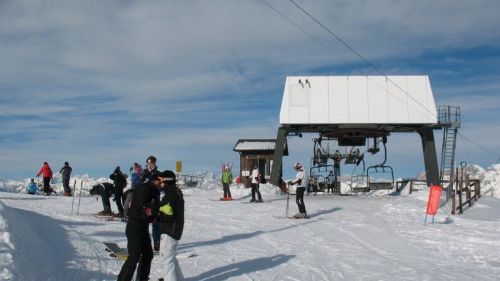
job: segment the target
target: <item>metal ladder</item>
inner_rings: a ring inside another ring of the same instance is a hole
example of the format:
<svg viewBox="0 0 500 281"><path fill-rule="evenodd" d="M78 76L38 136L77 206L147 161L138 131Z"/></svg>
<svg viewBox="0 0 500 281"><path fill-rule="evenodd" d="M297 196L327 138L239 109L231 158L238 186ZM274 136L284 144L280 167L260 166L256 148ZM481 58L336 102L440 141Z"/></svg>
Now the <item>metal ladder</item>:
<svg viewBox="0 0 500 281"><path fill-rule="evenodd" d="M453 176L455 160L456 142L458 130L461 124L460 115L460 107L452 106L441 106L438 108L439 118L439 122L443 129L443 135L442 150L440 170L440 182L451 180Z"/></svg>
<svg viewBox="0 0 500 281"><path fill-rule="evenodd" d="M451 179L453 174L455 161L456 141L458 128L454 127L444 127L443 130L443 140L441 160L440 181L442 182Z"/></svg>

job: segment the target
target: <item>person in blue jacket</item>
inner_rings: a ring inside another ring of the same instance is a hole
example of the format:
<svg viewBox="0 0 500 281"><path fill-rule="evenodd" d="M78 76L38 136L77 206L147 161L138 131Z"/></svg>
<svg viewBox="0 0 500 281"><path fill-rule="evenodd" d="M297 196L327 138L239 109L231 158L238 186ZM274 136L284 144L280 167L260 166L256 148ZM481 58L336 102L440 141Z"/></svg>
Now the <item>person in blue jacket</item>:
<svg viewBox="0 0 500 281"><path fill-rule="evenodd" d="M27 192L30 194L36 194L37 188L37 186L35 182L34 183L34 179L31 179L27 186L26 187Z"/></svg>

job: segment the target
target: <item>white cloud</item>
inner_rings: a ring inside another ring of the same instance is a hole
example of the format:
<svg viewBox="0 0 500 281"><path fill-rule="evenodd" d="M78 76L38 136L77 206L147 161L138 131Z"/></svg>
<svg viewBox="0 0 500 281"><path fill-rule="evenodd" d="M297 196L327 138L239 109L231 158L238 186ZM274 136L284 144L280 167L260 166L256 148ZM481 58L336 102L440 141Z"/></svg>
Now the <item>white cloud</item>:
<svg viewBox="0 0 500 281"><path fill-rule="evenodd" d="M96 1L70 2L0 1L0 105L2 157L9 164L1 167L4 173L11 173L23 166L53 158L60 162L70 155L85 166L111 167L117 163L144 157L149 151L170 157L191 159L198 167L234 156L231 145L236 139L248 136L274 137L285 75L306 74L321 68L344 67L357 59L316 24L286 1L267 1L342 57L341 61L259 1L154 1L150 2ZM423 52L441 51L451 48L499 45L500 35L496 30L500 22L496 13L500 5L497 1L432 1L404 2L380 0L376 1L300 1L304 8L347 41L370 60L376 62L417 56ZM441 90L458 93L459 97L443 99L452 103L467 104L472 111L493 107L494 97L478 97L468 104L464 88L446 86ZM491 78L485 86L475 83L466 84L468 91L488 88L499 89ZM369 67L362 65L349 72L373 73ZM401 67L403 72L412 72L409 68Z"/></svg>

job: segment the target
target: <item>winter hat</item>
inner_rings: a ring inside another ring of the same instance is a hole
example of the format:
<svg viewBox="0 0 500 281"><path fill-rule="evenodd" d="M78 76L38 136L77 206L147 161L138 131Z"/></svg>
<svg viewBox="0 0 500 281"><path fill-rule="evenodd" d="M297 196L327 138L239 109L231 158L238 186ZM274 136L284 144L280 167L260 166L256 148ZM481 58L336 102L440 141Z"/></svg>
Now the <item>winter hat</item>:
<svg viewBox="0 0 500 281"><path fill-rule="evenodd" d="M169 185L174 185L176 182L176 176L174 172L170 170L165 170L165 171L158 173L153 177L157 179L158 179L163 182L164 182Z"/></svg>
<svg viewBox="0 0 500 281"><path fill-rule="evenodd" d="M146 160L147 163L156 163L157 160L155 156L149 156Z"/></svg>

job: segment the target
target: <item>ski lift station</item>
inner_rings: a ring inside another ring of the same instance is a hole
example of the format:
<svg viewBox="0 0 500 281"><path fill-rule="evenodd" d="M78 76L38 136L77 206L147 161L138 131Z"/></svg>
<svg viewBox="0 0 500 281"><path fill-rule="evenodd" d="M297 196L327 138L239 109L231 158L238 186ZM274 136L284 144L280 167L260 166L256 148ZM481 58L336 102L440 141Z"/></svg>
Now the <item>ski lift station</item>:
<svg viewBox="0 0 500 281"><path fill-rule="evenodd" d="M286 145L287 136L299 136L303 133L319 133L318 138L314 139L312 167L338 166L340 161L344 160L346 164L364 165L364 156L369 153L374 154L382 149L385 156L383 163L368 167L363 173L368 180L367 189L391 189L394 181L392 168L385 163L387 158L386 147L387 138L392 132L411 133L419 133L421 140L427 185L439 185L446 175L444 171L451 171L453 167L457 130L460 126L460 108L448 106L436 107L435 101L429 77L424 75L413 76L301 76L287 77L283 94L280 113L280 126L277 134L271 172L271 183L277 185L280 177L282 158ZM436 129L443 130L443 143L440 168L436 152L434 133ZM392 183L370 181L370 173L387 172L392 175ZM324 149L324 143L333 141L336 147L351 147L350 151L341 154L338 149ZM362 154L359 148L368 147ZM332 159L333 165L327 163Z"/></svg>

